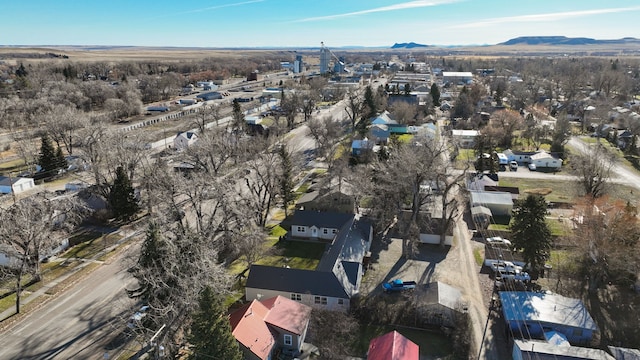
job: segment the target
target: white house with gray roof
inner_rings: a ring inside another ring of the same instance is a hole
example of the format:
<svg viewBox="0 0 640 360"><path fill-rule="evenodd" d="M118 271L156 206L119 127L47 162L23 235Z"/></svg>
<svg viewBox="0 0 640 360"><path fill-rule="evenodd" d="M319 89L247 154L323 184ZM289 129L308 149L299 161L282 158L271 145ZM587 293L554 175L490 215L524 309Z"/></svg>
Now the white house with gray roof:
<svg viewBox="0 0 640 360"><path fill-rule="evenodd" d="M363 260L369 251L373 235L373 227L368 221L356 219L353 215L351 219L342 226L323 255L318 267L314 270L293 269L282 267L252 265L246 282L245 295L247 301L258 300L280 295L313 307L332 310L348 311L350 306L350 299L358 293L362 277L364 273Z"/></svg>

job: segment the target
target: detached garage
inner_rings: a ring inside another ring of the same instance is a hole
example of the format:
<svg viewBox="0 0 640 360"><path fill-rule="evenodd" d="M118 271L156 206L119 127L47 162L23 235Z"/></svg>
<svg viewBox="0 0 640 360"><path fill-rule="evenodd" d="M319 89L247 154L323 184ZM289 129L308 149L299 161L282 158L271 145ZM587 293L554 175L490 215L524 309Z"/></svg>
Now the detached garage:
<svg viewBox="0 0 640 360"><path fill-rule="evenodd" d="M507 192L487 191L470 191L470 202L471 208L478 206L481 206L489 209L493 216L499 216L510 215L514 204L511 194Z"/></svg>
<svg viewBox="0 0 640 360"><path fill-rule="evenodd" d="M35 186L34 180L32 178L14 177L10 177L0 176L0 193L7 194L13 193L18 194L27 190L34 188Z"/></svg>
<svg viewBox="0 0 640 360"><path fill-rule="evenodd" d="M549 153L542 151L531 156L531 163L536 165L536 168L549 168L560 169L564 160L553 156Z"/></svg>

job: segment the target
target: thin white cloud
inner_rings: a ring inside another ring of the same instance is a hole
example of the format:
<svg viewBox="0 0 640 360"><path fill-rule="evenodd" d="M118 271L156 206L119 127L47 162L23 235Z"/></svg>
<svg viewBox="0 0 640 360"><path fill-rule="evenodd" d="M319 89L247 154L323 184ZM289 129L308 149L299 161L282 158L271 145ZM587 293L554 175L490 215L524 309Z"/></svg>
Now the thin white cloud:
<svg viewBox="0 0 640 360"><path fill-rule="evenodd" d="M239 2L235 3L225 4L213 6L190 10L179 12L173 12L169 14L158 16L151 19L171 17L178 15L182 15L196 13L209 11L218 9L231 7L240 6L256 3L263 2L267 0L249 0L247 1Z"/></svg>
<svg viewBox="0 0 640 360"><path fill-rule="evenodd" d="M250 0L248 1L219 5L208 7L197 9L192 10L179 13L180 14L186 14L190 13L203 12L217 9L229 7L240 6L249 4L262 2L266 0Z"/></svg>
<svg viewBox="0 0 640 360"><path fill-rule="evenodd" d="M326 20L330 20L372 13L393 11L416 8L429 7L458 2L462 0L415 0L408 2L381 7L370 9L347 13L316 17L306 18L293 21L294 22L306 22Z"/></svg>
<svg viewBox="0 0 640 360"><path fill-rule="evenodd" d="M534 22L546 22L557 21L571 18L621 12L636 11L640 10L640 6L633 7L600 9L599 9L564 12L541 14L534 14L488 19L475 22L452 26L451 28L475 28L507 23Z"/></svg>

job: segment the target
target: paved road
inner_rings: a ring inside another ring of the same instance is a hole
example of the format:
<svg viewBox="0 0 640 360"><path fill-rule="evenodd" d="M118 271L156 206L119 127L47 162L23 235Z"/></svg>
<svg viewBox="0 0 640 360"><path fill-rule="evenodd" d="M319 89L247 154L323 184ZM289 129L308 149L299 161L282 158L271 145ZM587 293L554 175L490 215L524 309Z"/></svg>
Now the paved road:
<svg viewBox="0 0 640 360"><path fill-rule="evenodd" d="M640 189L640 174L636 171L629 169L625 166L620 163L616 163L612 168L613 175L612 176L612 182L623 183ZM581 140L577 137L573 137L569 140L568 145L584 153L588 152L590 144L585 142Z"/></svg>
<svg viewBox="0 0 640 360"><path fill-rule="evenodd" d="M65 293L48 303L2 333L0 337L0 359L103 359L106 351L112 359L121 349L114 346L115 342L109 343L118 338L123 339L126 320L135 303L126 297L125 287L133 280L124 269L120 260L123 255L119 255L109 264L103 264ZM121 254L128 253L125 249Z"/></svg>

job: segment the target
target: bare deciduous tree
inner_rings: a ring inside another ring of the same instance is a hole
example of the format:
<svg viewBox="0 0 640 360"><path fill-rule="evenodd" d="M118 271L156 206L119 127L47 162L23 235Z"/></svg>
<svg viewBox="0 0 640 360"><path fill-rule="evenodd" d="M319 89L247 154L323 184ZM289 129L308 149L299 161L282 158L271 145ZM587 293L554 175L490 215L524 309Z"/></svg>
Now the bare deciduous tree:
<svg viewBox="0 0 640 360"><path fill-rule="evenodd" d="M608 152L602 144L598 143L586 148L585 152L580 151L571 155L572 171L579 177L579 181L585 194L596 198L605 194L607 185L617 161L615 155Z"/></svg>
<svg viewBox="0 0 640 360"><path fill-rule="evenodd" d="M613 200L603 197L596 199L587 197L578 202L574 216L575 228L569 240L576 248L577 263L580 265L580 269L587 280L589 292L594 292L608 282L624 285L631 285L638 271L638 265L640 261L640 225L637 218L637 210L631 204Z"/></svg>
<svg viewBox="0 0 640 360"><path fill-rule="evenodd" d="M34 281L41 281L40 263L43 258L51 255L47 252L56 247L56 242L60 242L80 221L87 212L76 202L67 198L53 200L47 198L43 195L35 195L19 201L7 209L0 209L0 243L4 244L10 250L9 257L14 260L13 274L16 280L16 313L20 313L20 296L25 275L30 274Z"/></svg>

